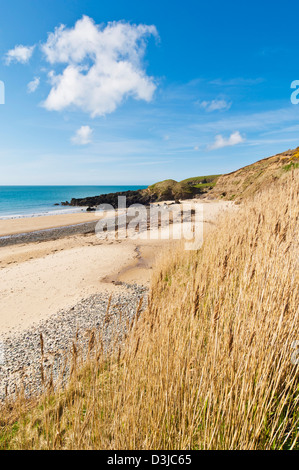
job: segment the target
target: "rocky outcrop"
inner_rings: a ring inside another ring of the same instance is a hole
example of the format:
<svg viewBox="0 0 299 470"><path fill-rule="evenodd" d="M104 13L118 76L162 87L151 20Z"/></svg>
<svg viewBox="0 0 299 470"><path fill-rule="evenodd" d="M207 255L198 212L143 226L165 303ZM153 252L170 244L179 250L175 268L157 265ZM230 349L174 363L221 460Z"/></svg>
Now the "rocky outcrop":
<svg viewBox="0 0 299 470"><path fill-rule="evenodd" d="M147 205L153 202L157 201L157 195L153 194L149 194L142 190L136 190L134 191L128 191L104 194L97 196L78 199L73 198L67 205L65 202L65 205L75 206L88 206L89 210L102 204L110 204L114 208L118 208L118 196L126 196L126 208L134 204L140 204Z"/></svg>
<svg viewBox="0 0 299 470"><path fill-rule="evenodd" d="M201 189L192 187L186 183L179 183L173 180L166 180L150 186L146 189L134 190L104 194L92 197L88 197L79 199L72 198L70 202L61 203L62 205L79 206L87 206L89 211L102 204L108 204L115 208L119 208L119 202L118 200L119 196L126 196L126 207L136 204L149 205L150 203L170 200L178 202L179 200L190 199L201 193Z"/></svg>

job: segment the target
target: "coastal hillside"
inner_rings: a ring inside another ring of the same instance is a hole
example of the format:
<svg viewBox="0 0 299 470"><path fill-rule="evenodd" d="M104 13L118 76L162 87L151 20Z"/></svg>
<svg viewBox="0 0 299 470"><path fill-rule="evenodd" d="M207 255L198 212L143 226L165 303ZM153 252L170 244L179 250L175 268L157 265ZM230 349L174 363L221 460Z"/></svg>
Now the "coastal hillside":
<svg viewBox="0 0 299 470"><path fill-rule="evenodd" d="M190 252L180 248L166 252L155 269L147 309L142 313L140 305L125 342L116 341L109 351L103 348L100 330L90 332L88 360L81 363L80 352L75 341L69 358L72 375L66 387L53 388L52 376L44 377L45 394L33 402L22 397L15 403L9 402L0 410L0 449L7 449L226 449L298 449L298 369L295 346L298 339L299 173L290 171L253 197L245 199L236 212L223 214L217 225L205 240L201 250ZM110 320L108 307L106 315L108 325Z"/></svg>
<svg viewBox="0 0 299 470"><path fill-rule="evenodd" d="M101 204L109 204L116 208L118 205L118 196L126 196L126 200L127 206L137 203L147 205L151 203L169 200L177 201L195 198L223 199L227 200L240 201L266 188L274 182L282 177L288 171L299 168L299 147L258 161L231 173L222 175L214 175L191 177L180 182L170 179L159 182L152 185L145 189L133 191L120 192L79 199L74 198L70 202L63 202L62 205L81 206L87 206L94 208Z"/></svg>
<svg viewBox="0 0 299 470"><path fill-rule="evenodd" d="M209 197L226 199L239 201L252 195L270 186L275 181L283 176L288 171L299 168L299 147L258 161L252 164L242 168L234 172L220 176L217 181L215 186L209 192Z"/></svg>
<svg viewBox="0 0 299 470"><path fill-rule="evenodd" d="M205 194L215 186L216 182L220 175L212 175L210 176L203 176L190 178L180 182L170 179L153 184L147 188L133 191L117 192L79 199L73 198L70 203L68 202L63 202L62 205L83 206L95 207L101 204L109 204L116 208L118 205L118 196L125 196L127 206L137 203L147 205L151 203L172 200L176 201L179 200L191 199L197 196Z"/></svg>
<svg viewBox="0 0 299 470"><path fill-rule="evenodd" d="M158 200L177 199L186 199L196 197L204 197L240 201L266 188L290 170L299 168L299 148L287 151L258 161L231 173L222 175L215 175L189 178L178 183L173 180L168 180L154 184L142 191L146 194L149 194Z"/></svg>
<svg viewBox="0 0 299 470"><path fill-rule="evenodd" d="M209 176L203 176L195 177L184 180L180 182L173 180L167 180L151 185L146 189L142 191L158 201L169 200L180 200L189 199L194 197L198 195L203 195L214 187L220 175L213 175Z"/></svg>

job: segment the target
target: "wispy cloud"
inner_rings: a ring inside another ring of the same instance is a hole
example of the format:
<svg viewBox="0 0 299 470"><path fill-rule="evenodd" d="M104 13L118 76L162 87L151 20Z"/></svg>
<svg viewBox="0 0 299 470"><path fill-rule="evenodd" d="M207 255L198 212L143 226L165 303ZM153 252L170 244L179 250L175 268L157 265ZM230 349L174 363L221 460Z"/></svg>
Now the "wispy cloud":
<svg viewBox="0 0 299 470"><path fill-rule="evenodd" d="M232 102L229 102L223 99L215 99L211 101L201 101L203 102L197 101L196 104L198 105L202 108L209 112L218 111L222 111L230 109L232 105Z"/></svg>
<svg viewBox="0 0 299 470"><path fill-rule="evenodd" d="M220 132L233 130L237 128L246 130L257 131L272 129L276 125L280 130L284 122L293 122L298 121L298 107L290 104L290 106L267 111L263 111L254 113L250 112L244 112L231 115L223 119L216 119L193 124L192 126L199 131L217 130Z"/></svg>
<svg viewBox="0 0 299 470"><path fill-rule="evenodd" d="M85 145L90 144L92 139L91 139L93 131L89 126L81 126L76 132L76 134L71 138L71 142L76 145Z"/></svg>
<svg viewBox="0 0 299 470"><path fill-rule="evenodd" d="M230 146L234 146L238 144L243 143L245 140L241 135L239 131L235 131L237 132L232 133L229 138L225 138L221 135L216 135L214 143L209 146L208 147L209 150L214 150L219 149Z"/></svg>
<svg viewBox="0 0 299 470"><path fill-rule="evenodd" d="M225 80L220 78L216 79L213 80L209 82L210 84L220 86L248 86L257 85L264 82L265 81L262 77L256 78L246 78L238 77L240 78L236 78Z"/></svg>
<svg viewBox="0 0 299 470"><path fill-rule="evenodd" d="M5 55L5 61L6 65L10 65L13 62L18 62L23 64L28 63L32 55L35 48L35 46L30 46L18 45L13 49L9 50Z"/></svg>
<svg viewBox="0 0 299 470"><path fill-rule="evenodd" d="M152 161L140 162L136 162L132 163L132 165L137 166L143 166L160 165L173 163L173 160L162 160L160 161Z"/></svg>
<svg viewBox="0 0 299 470"><path fill-rule="evenodd" d="M39 86L40 82L40 77L35 77L33 80L28 83L27 88L28 93L32 93L36 91L36 90Z"/></svg>

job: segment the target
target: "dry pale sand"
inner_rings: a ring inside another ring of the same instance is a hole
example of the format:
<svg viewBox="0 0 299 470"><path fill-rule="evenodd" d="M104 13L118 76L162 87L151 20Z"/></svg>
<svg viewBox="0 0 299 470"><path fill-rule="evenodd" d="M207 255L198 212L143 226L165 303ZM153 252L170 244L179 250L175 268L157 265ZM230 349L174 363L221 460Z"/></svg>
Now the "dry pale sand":
<svg viewBox="0 0 299 470"><path fill-rule="evenodd" d="M82 299L101 291L122 289L118 282L136 283L149 285L153 263L164 247L175 242L167 240L135 239L101 241L93 234L77 235L50 241L9 246L0 248L0 335L23 330L59 311L74 306ZM95 215L86 213L0 221L0 234L22 233L27 230L31 231L54 227L95 220ZM204 217L206 234L213 225L217 214L232 207L228 202L204 202Z"/></svg>
<svg viewBox="0 0 299 470"><path fill-rule="evenodd" d="M82 299L102 291L112 291L122 289L114 282L134 282L138 281L145 285L149 280L149 268L154 260L150 259L157 250L148 249L148 260L140 268L140 273L134 271L140 264L141 251L136 251L136 243L126 240L119 242L101 242L93 235L82 237L78 236L43 243L0 248L0 333L3 334L20 331L44 319L62 309L66 309L73 306ZM155 242L156 248L161 248L161 242Z"/></svg>

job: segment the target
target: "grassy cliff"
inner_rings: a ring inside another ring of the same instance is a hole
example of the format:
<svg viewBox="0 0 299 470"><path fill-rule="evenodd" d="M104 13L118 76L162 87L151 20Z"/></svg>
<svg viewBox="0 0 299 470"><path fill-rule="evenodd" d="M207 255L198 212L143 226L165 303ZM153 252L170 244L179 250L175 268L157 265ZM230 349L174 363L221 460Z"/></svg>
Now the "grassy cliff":
<svg viewBox="0 0 299 470"><path fill-rule="evenodd" d="M299 168L299 148L287 151L268 158L263 159L229 174L192 177L179 182L170 179L155 184L142 191L143 194L151 197L153 201L188 199L195 197L222 198L229 200L240 201L268 187L275 181L279 179L288 171Z"/></svg>
<svg viewBox="0 0 299 470"><path fill-rule="evenodd" d="M287 172L293 169L298 169L299 165L299 148L287 151L268 158L263 159L229 174L223 175L218 179L216 184L209 194L210 197L222 197L226 199L239 201L252 195L270 186L275 181L281 178Z"/></svg>
<svg viewBox="0 0 299 470"><path fill-rule="evenodd" d="M148 187L143 193L149 194L153 197L155 197L157 201L170 200L190 199L198 195L202 195L213 188L215 186L216 182L220 175L213 175L209 176L194 177L179 182L171 179L156 183Z"/></svg>

